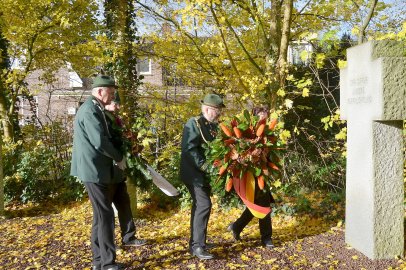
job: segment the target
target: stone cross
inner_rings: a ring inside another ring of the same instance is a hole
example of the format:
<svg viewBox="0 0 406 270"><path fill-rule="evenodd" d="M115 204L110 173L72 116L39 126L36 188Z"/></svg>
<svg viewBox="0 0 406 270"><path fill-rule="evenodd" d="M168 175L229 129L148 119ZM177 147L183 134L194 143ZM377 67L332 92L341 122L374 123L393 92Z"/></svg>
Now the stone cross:
<svg viewBox="0 0 406 270"><path fill-rule="evenodd" d="M346 177L346 220L345 239L347 243L370 258L374 259L393 258L404 253L404 190L403 175L404 161L403 121L406 117L406 47L404 43L392 41L373 41L347 49L347 67L340 71L340 95L341 119L347 120L347 154Z"/></svg>

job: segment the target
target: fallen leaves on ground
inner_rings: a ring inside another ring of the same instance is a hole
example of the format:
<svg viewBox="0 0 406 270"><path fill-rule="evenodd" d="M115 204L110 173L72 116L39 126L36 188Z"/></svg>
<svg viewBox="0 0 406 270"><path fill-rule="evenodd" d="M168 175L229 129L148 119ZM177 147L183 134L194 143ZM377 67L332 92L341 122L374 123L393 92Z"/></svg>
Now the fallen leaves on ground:
<svg viewBox="0 0 406 270"><path fill-rule="evenodd" d="M148 245L141 247L117 248L117 262L123 263L126 269L402 269L406 268L406 261L398 259L373 261L345 244L342 221L327 221L321 217L313 217L309 215L292 216L280 215L273 218L273 236L276 249L269 250L261 246L258 222L255 218L242 233L242 241L234 242L230 233L226 231L227 226L241 214L242 210L235 208L227 211L214 204L208 227L208 241L215 245L211 251L217 258L213 260L201 261L188 253L189 224L190 210L169 209L165 210L155 208L150 205L141 207L136 216L137 236L148 240ZM91 269L90 233L92 216L91 206L87 201L53 213L28 217L0 218L0 269ZM119 229L116 225L116 242L120 243Z"/></svg>

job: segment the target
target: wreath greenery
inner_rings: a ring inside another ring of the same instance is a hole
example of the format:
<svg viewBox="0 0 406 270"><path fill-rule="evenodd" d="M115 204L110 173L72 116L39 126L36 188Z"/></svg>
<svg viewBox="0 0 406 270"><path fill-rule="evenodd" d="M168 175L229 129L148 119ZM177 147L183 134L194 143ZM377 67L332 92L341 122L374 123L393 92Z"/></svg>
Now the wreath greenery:
<svg viewBox="0 0 406 270"><path fill-rule="evenodd" d="M149 189L152 182L152 178L150 173L147 168L147 162L142 158L141 153L143 147L139 140L137 131L135 128L136 125L129 125L130 121L125 115L122 117L117 116L110 112L106 111L106 116L109 117L112 122L112 136L113 144L118 145L122 152L126 158L127 167L125 171L125 175L129 178L131 182L144 191ZM114 143L114 141L120 141L118 142Z"/></svg>
<svg viewBox="0 0 406 270"><path fill-rule="evenodd" d="M233 184L232 178L236 178L242 180L247 177L249 181L255 180L261 190L270 185L272 180L279 176L281 167L281 152L283 149L283 141L279 139L277 123L277 119L265 119L259 120L258 116L253 115L245 109L241 114L233 117L230 121L220 123L221 132L218 132L216 139L208 143L205 154L208 161L213 165L212 173L212 185L215 190L224 189L229 192L232 188Z"/></svg>

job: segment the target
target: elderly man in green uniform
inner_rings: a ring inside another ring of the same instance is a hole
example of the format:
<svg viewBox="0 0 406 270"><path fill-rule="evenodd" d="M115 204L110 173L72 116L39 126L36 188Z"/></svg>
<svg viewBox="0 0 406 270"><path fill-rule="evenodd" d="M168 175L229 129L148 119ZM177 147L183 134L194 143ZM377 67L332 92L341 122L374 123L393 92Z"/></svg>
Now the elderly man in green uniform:
<svg viewBox="0 0 406 270"><path fill-rule="evenodd" d="M126 179L126 174L116 165L114 165L113 174L114 180L117 184L116 191L113 198L113 203L117 211L121 232L122 246L141 246L146 244L146 241L142 239L136 239L135 235L136 233L136 227L134 222L130 204L131 204L130 198L127 190ZM104 111L111 136L110 140L116 148L121 149L123 148L123 136L121 127L119 123L121 122L120 118L117 116L119 108L120 107L118 93L116 91L115 99L110 104L106 105Z"/></svg>
<svg viewBox="0 0 406 270"><path fill-rule="evenodd" d="M116 85L114 80L110 76L101 75L94 79L92 87L92 95L80 107L75 118L73 145L71 168L71 175L79 178L84 184L88 193L93 209L93 220L91 236L91 245L93 256L93 269L107 269L111 270L115 269L119 269L119 265L115 263L116 255L116 248L114 240L114 212L112 207L112 203L119 186L117 179L121 182L121 179L114 176L114 164L124 171L126 164L125 158L118 148L113 145L104 110L106 105L111 103L114 98Z"/></svg>
<svg viewBox="0 0 406 270"><path fill-rule="evenodd" d="M213 255L208 252L206 243L207 227L212 204L210 198L211 187L209 182L208 167L204 153L203 144L213 140L216 136L218 128L217 121L221 113L222 108L224 107L223 100L219 95L213 94L207 94L201 102L202 115L190 118L184 126L182 139L181 152L180 175L182 181L184 182L190 193L193 201L191 213L190 228L190 234L189 248L192 255L196 256L200 259L212 259Z"/></svg>

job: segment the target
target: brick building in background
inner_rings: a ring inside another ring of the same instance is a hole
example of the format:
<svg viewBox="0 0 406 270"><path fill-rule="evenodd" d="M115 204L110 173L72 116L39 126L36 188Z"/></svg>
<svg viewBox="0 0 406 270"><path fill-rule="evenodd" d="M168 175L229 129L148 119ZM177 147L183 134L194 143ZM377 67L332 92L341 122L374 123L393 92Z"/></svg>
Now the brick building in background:
<svg viewBox="0 0 406 270"><path fill-rule="evenodd" d="M47 83L40 77L44 75L42 71L34 71L27 77L26 81L29 91L32 95L32 99L28 99L20 96L18 104L19 110L19 124L24 125L32 123L35 118L39 123L44 124L54 121L61 121L65 123L71 123L76 113L78 108L91 94L91 90L92 78L80 78L76 72L70 70L66 67L57 71L52 82ZM152 86L158 89L163 87L164 83L162 67L156 62L148 59L139 62L138 69L140 74L144 76L143 80L144 85ZM147 93L141 89L140 92Z"/></svg>
<svg viewBox="0 0 406 270"><path fill-rule="evenodd" d="M20 125L25 125L32 122L33 113L40 123L45 124L58 120L70 126L79 106L91 93L91 85L92 79L88 78L80 78L76 72L66 67L59 70L55 75L53 83L46 83L41 79L42 71L36 71L31 73L26 80L29 90L33 97L31 101L20 97L19 102L19 121ZM199 89L189 86L184 85L181 80L173 76L173 72L162 67L158 61L150 58L144 57L139 60L137 66L138 73L143 76L142 84L139 89L139 93L144 97L155 95L158 91L162 99L166 99L177 102L187 99L193 91L199 91ZM294 43L289 48L288 59L291 64L298 65L306 65L308 60L301 59L300 54L303 51L312 52L312 46L308 43Z"/></svg>
<svg viewBox="0 0 406 270"><path fill-rule="evenodd" d="M40 77L44 74L40 71L32 72L26 79L29 91L33 97L31 101L21 97L19 99L19 121L20 125L25 125L32 122L34 113L39 122L43 124L58 120L64 122L71 122L74 117L79 106L91 93L92 78L80 78L76 72L70 70L66 67L59 70L55 75L53 83L46 83ZM163 69L159 62L149 58L145 58L140 60L137 66L138 71L143 77L139 92L142 96L147 97L153 92L160 92L163 97L173 100L179 100L180 96L183 99L189 96L191 91L196 90L192 87L183 86L179 80L169 79L169 72Z"/></svg>
<svg viewBox="0 0 406 270"><path fill-rule="evenodd" d="M20 125L25 125L32 122L34 118L42 124L58 120L64 122L71 121L75 114L79 104L85 100L90 94L90 80L84 80L79 77L76 72L71 71L67 68L62 68L55 73L54 79L52 82L46 83L40 78L43 76L43 72L38 70L33 72L27 77L26 81L29 90L32 96L31 100L23 97L19 97L19 121ZM34 113L36 117L32 118Z"/></svg>

